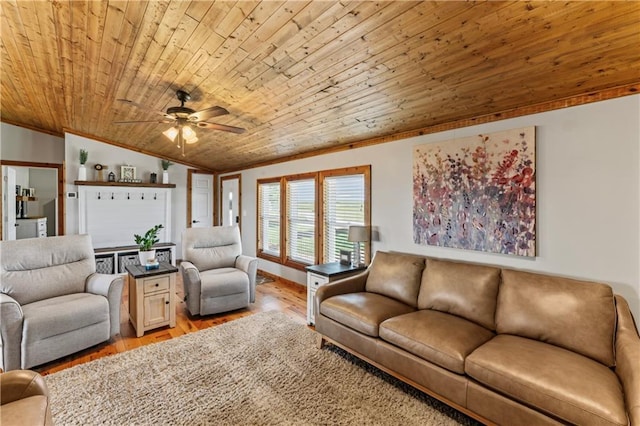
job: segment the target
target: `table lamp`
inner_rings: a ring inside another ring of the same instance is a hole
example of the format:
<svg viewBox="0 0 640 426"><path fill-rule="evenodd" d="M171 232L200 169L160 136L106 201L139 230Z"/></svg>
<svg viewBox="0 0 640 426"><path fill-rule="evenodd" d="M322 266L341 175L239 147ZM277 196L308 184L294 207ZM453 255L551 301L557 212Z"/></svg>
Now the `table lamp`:
<svg viewBox="0 0 640 426"><path fill-rule="evenodd" d="M369 231L367 226L357 226L349 226L348 241L354 243L354 247L355 253L352 262L354 267L360 266L361 267L366 265L360 260L361 254L360 243L369 241Z"/></svg>

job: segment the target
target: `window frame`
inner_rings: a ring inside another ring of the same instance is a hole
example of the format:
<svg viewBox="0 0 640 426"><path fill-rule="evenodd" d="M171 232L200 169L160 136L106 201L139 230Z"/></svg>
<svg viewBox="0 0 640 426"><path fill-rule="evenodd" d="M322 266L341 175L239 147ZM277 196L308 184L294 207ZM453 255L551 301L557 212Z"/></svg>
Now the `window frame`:
<svg viewBox="0 0 640 426"><path fill-rule="evenodd" d="M364 226L368 227L369 237L369 241L364 244L364 260L365 264L369 264L371 256L371 165L358 166L341 169L328 170L319 172L319 195L323 198L324 193L325 179L331 177L364 174ZM321 210L319 220L323 235L319 242L320 263L326 263L325 254L324 223L326 213L324 207L324 201L322 198L321 203Z"/></svg>
<svg viewBox="0 0 640 426"><path fill-rule="evenodd" d="M369 228L369 242L363 243L365 252L364 261L368 264L371 257L371 165L363 165L344 168L266 178L257 180L256 201L256 235L256 249L257 257L292 268L304 271L306 267L311 265L290 258L288 243L289 230L288 219L288 205L287 182L298 180L315 179L315 200L314 204L315 212L315 238L314 245L315 255L314 264L325 264L324 245L324 215L325 217L323 196L324 190L324 180L329 177L352 175L360 174L364 175L364 225ZM261 250L260 185L280 182L280 256L275 256Z"/></svg>
<svg viewBox="0 0 640 426"><path fill-rule="evenodd" d="M284 240L283 265L302 270L310 265L317 264L318 258L318 237L319 233L318 210L319 206L318 195L318 182L317 173L312 172L310 173L286 176L282 178L281 192L284 196L284 231L281 230ZM293 181L306 180L314 179L314 259L313 263L309 264L295 260L290 257L289 242L290 227L289 226L288 183Z"/></svg>
<svg viewBox="0 0 640 426"><path fill-rule="evenodd" d="M257 215L256 226L256 250L257 256L273 262L280 263L280 260L283 254L283 239L282 235L283 221L283 208L282 185L282 178L278 177L278 178L257 179L256 204L256 211ZM268 253L263 250L261 218L260 187L259 185L277 183L279 183L280 193L280 228L279 232L280 236L280 252L279 256Z"/></svg>

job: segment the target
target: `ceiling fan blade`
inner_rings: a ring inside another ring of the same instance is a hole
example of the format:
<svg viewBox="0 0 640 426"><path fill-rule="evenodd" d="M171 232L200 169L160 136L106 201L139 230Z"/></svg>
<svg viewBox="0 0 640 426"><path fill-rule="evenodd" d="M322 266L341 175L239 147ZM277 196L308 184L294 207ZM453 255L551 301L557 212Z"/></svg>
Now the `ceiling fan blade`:
<svg viewBox="0 0 640 426"><path fill-rule="evenodd" d="M165 113L160 111L152 110L145 106L137 103L133 101L126 99L117 99L117 101L132 105L143 110L156 114L169 118L172 118L166 114Z"/></svg>
<svg viewBox="0 0 640 426"><path fill-rule="evenodd" d="M198 111L194 112L187 117L190 121L203 121L215 117L228 114L230 113L224 108L217 106L213 107L208 108Z"/></svg>
<svg viewBox="0 0 640 426"><path fill-rule="evenodd" d="M239 134L245 133L246 129L242 128L225 125L213 123L203 122L198 122L197 125L198 127L218 130L236 133Z"/></svg>
<svg viewBox="0 0 640 426"><path fill-rule="evenodd" d="M116 121L112 123L114 124L129 124L148 123L173 123L176 121L174 120L166 119L164 120L160 120L140 121Z"/></svg>

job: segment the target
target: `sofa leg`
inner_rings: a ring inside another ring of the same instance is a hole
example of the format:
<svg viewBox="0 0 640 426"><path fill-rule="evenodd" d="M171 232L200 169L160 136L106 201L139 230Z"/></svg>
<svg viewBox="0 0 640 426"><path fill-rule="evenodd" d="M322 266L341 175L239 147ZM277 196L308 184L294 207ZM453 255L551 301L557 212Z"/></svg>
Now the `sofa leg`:
<svg viewBox="0 0 640 426"><path fill-rule="evenodd" d="M318 349L323 349L324 345L325 345L326 341L323 335L319 334L318 334L316 338L316 345Z"/></svg>

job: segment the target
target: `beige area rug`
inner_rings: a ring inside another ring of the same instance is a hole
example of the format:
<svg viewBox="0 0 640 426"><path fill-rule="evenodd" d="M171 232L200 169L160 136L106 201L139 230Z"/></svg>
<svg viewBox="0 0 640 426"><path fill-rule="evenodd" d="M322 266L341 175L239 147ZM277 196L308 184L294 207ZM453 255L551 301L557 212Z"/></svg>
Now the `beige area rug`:
<svg viewBox="0 0 640 426"><path fill-rule="evenodd" d="M275 311L257 314L171 340L143 347L90 362L45 377L52 396L51 406L55 425L157 425L453 425L470 421L465 416L416 391L401 389L404 385L382 378L379 371L373 373L349 355L337 349L318 350L315 345L315 332L289 318L283 313Z"/></svg>

